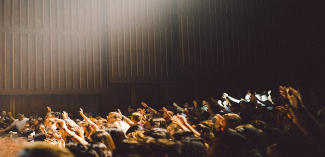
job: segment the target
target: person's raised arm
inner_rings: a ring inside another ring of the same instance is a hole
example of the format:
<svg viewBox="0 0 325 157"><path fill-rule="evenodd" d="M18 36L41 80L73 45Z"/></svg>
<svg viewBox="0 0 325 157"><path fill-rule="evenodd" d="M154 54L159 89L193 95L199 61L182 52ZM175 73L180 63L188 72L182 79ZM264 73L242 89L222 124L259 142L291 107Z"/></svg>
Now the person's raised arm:
<svg viewBox="0 0 325 157"><path fill-rule="evenodd" d="M123 115L119 109L117 109L119 114L124 118L122 118L123 120L124 121L130 125L133 126L135 125L130 119Z"/></svg>
<svg viewBox="0 0 325 157"><path fill-rule="evenodd" d="M142 102L141 101L141 105L144 107L150 112L157 114L157 111L149 107L146 103Z"/></svg>
<svg viewBox="0 0 325 157"><path fill-rule="evenodd" d="M71 119L67 116L69 115L64 111L63 110L62 117L64 119Z"/></svg>
<svg viewBox="0 0 325 157"><path fill-rule="evenodd" d="M86 145L89 143L83 139L83 138L79 136L75 133L69 130L66 125L64 120L60 120L60 118L57 122L57 125L60 130L62 130L70 136L80 143L84 145Z"/></svg>
<svg viewBox="0 0 325 157"><path fill-rule="evenodd" d="M230 96L226 93L223 94L230 100L237 103L241 103L239 102L242 100L236 99Z"/></svg>
<svg viewBox="0 0 325 157"><path fill-rule="evenodd" d="M195 134L195 136L199 136L202 135L193 128L192 127L192 126L188 124L186 118L182 116L178 115L177 114L177 118L180 119L180 120L184 126L186 126L189 130Z"/></svg>
<svg viewBox="0 0 325 157"><path fill-rule="evenodd" d="M301 97L298 91L297 91L291 87L287 88L284 86L280 86L279 88L281 96L288 100L289 104L289 112L293 119L293 121L301 130L305 135L306 137L310 139L317 144L318 144L319 148L324 152L325 144L325 135L323 131L320 127L317 122L314 118L307 110L303 104L302 101Z"/></svg>
<svg viewBox="0 0 325 157"><path fill-rule="evenodd" d="M189 131L190 133L190 130L183 124L179 118L175 117L171 117L171 119L173 122L174 123L178 125L181 129L185 131Z"/></svg>
<svg viewBox="0 0 325 157"><path fill-rule="evenodd" d="M83 117L86 122L91 122L91 120L87 117L84 115L83 110L81 107L79 112L82 117Z"/></svg>

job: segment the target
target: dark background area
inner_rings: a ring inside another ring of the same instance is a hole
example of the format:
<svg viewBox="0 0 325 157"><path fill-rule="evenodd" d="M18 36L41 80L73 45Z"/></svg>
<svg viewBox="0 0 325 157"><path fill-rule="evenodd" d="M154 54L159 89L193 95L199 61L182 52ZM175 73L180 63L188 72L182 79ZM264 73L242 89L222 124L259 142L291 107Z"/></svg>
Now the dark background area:
<svg viewBox="0 0 325 157"><path fill-rule="evenodd" d="M75 1L52 4L46 2L45 7L51 8L51 14L44 14L43 28L41 14L32 14L33 10L38 10L42 7L41 3L18 3L18 1L1 1L0 7L4 8L0 13L1 53L0 108L15 113L24 112L27 116L34 110L38 110L40 115L44 116L46 112L46 106L50 106L57 111L65 110L76 114L80 107L93 113L100 112L103 116L119 107L125 111L128 106L139 107L142 101L155 108L170 105L174 102L185 103L194 100L200 101L209 97L220 98L224 92L237 98L244 96L248 89L260 92L271 89L275 92L280 85L293 86L301 91L306 100L312 91L319 97L324 95L324 63L325 41L324 2L320 1L246 0L213 0L209 1L191 0L167 0L163 3L159 1L148 2L141 0L134 7L135 15L129 14L128 9L117 9L124 6L120 1L114 1L110 4L103 0L99 0L88 5L89 1L80 1L79 8L74 6ZM30 7L31 15L24 21L23 10L11 9L20 6ZM57 13L59 6L67 10L61 14ZM49 53L58 55L53 59L48 59ZM39 23L34 27L33 21L34 15ZM145 6L153 6L153 9L145 10ZM24 57L28 45L28 56ZM78 56L85 63L79 63ZM40 35L34 40L33 34ZM22 58L18 57L21 48ZM17 46L20 42L28 44ZM99 18L93 18L98 12ZM84 21L78 18L86 16ZM37 48L32 45L44 45ZM31 68L27 68L27 64L31 63ZM137 18L136 15L148 16ZM101 58L98 65L96 58ZM164 8L159 11L158 6ZM141 35L148 38L141 39ZM130 57L132 62L126 61ZM44 58L46 62L40 61Z"/></svg>

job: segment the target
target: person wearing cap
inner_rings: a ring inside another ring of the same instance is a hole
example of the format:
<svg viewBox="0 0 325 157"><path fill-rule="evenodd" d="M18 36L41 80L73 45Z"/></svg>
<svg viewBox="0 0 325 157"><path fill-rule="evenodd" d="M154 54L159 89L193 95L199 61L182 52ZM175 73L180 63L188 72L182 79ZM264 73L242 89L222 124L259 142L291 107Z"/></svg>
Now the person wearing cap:
<svg viewBox="0 0 325 157"><path fill-rule="evenodd" d="M22 114L18 113L17 116L18 119L17 119L10 125L6 128L2 130L0 130L0 132L6 132L11 129L14 131L17 131L21 130L26 126L26 122L30 120L29 119L24 117L24 114ZM17 127L17 129L12 129L13 127Z"/></svg>

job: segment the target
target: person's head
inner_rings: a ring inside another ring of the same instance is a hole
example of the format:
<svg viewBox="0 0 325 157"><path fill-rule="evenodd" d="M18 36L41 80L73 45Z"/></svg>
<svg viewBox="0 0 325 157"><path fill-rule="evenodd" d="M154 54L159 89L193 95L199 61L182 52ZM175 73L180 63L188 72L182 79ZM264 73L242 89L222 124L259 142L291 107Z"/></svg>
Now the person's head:
<svg viewBox="0 0 325 157"><path fill-rule="evenodd" d="M117 147L121 144L124 139L126 139L126 136L124 132L121 128L115 127L109 127L104 130L109 133L111 136L113 140L116 147Z"/></svg>
<svg viewBox="0 0 325 157"><path fill-rule="evenodd" d="M18 157L56 157L74 157L74 156L69 150L65 148L61 148L57 146L52 145L44 142L32 142L25 146L24 147L20 154L19 153Z"/></svg>
<svg viewBox="0 0 325 157"><path fill-rule="evenodd" d="M98 142L102 143L106 145L107 149L113 151L115 149L115 145L113 140L109 133L108 133L105 131L96 131L98 132L94 132L91 136L92 141L94 142Z"/></svg>
<svg viewBox="0 0 325 157"><path fill-rule="evenodd" d="M168 125L167 130L171 135L174 135L179 129L178 125L174 123L170 123L172 124Z"/></svg>
<svg viewBox="0 0 325 157"><path fill-rule="evenodd" d="M60 112L53 112L52 115L53 119L54 118L62 119L62 113Z"/></svg>
<svg viewBox="0 0 325 157"><path fill-rule="evenodd" d="M38 124L39 126L39 121L36 119L32 119L31 121L31 125L37 126Z"/></svg>
<svg viewBox="0 0 325 157"><path fill-rule="evenodd" d="M160 128L155 128L149 131L147 131L143 134L146 136L152 137L157 139L158 138L170 139L172 138L171 136L166 129Z"/></svg>
<svg viewBox="0 0 325 157"><path fill-rule="evenodd" d="M147 119L144 124L144 128L148 130L150 130L154 128L165 128L166 130L166 123L165 119L161 118L157 118L153 119Z"/></svg>
<svg viewBox="0 0 325 157"><path fill-rule="evenodd" d="M127 134L127 139L132 139L137 140L141 139L145 137L143 133L145 132L140 130L136 130L133 132L131 132Z"/></svg>
<svg viewBox="0 0 325 157"><path fill-rule="evenodd" d="M150 156L159 157L179 157L181 150L180 145L181 147L180 142L168 139L154 139L149 137L149 138L143 140L141 141L145 141L146 144L149 145L151 151Z"/></svg>
<svg viewBox="0 0 325 157"><path fill-rule="evenodd" d="M3 116L7 115L6 111L4 110L2 110L1 113L2 117Z"/></svg>
<svg viewBox="0 0 325 157"><path fill-rule="evenodd" d="M134 114L133 112L131 119L132 121L137 123L141 121L142 117L143 116L139 113L135 112Z"/></svg>
<svg viewBox="0 0 325 157"><path fill-rule="evenodd" d="M48 118L44 121L44 125L47 126L55 125L57 120L56 118Z"/></svg>
<svg viewBox="0 0 325 157"><path fill-rule="evenodd" d="M130 105L127 110L128 113L133 113L134 111L134 110Z"/></svg>
<svg viewBox="0 0 325 157"><path fill-rule="evenodd" d="M184 108L188 108L189 107L189 103L185 103L184 106Z"/></svg>
<svg viewBox="0 0 325 157"><path fill-rule="evenodd" d="M230 113L223 115L224 120L223 125L223 127L222 125L223 129L227 129L230 128L234 129L239 125L240 125L242 119L241 118L239 115L233 113Z"/></svg>
<svg viewBox="0 0 325 157"><path fill-rule="evenodd" d="M254 121L250 121L249 124L250 124L254 127L256 128L264 131L267 127L267 123L263 122L265 121L257 120L252 120Z"/></svg>
<svg viewBox="0 0 325 157"><path fill-rule="evenodd" d="M149 146L149 145L146 144L133 139L127 140L126 138L121 144L121 146L116 148L113 152L113 157L147 157L151 154L151 150Z"/></svg>
<svg viewBox="0 0 325 157"><path fill-rule="evenodd" d="M246 149L246 151L250 151L251 149L256 148L260 143L261 145L262 136L261 132L257 129L253 127L243 127L235 130L237 130L237 132L246 137L247 140L245 145Z"/></svg>
<svg viewBox="0 0 325 157"><path fill-rule="evenodd" d="M113 123L122 119L122 115L121 115L117 112L110 112L107 118L107 119L109 123Z"/></svg>
<svg viewBox="0 0 325 157"><path fill-rule="evenodd" d="M246 143L246 137L244 136L232 129L227 129L222 132L221 136L216 136L216 138L210 146L209 153L210 156L225 157L235 157L242 156L241 151Z"/></svg>
<svg viewBox="0 0 325 157"><path fill-rule="evenodd" d="M21 121L25 118L24 115L24 114L17 113L19 114L17 114L17 118L20 122Z"/></svg>
<svg viewBox="0 0 325 157"><path fill-rule="evenodd" d="M103 157L110 156L110 152L109 151L104 144L100 143L93 143L86 145L85 145L78 143L68 143L66 146L67 149L70 149L68 150L76 156L74 157Z"/></svg>
<svg viewBox="0 0 325 157"><path fill-rule="evenodd" d="M181 152L180 157L198 157L196 156L204 157L208 157L208 154L207 149L205 145L203 140L200 137L190 136L182 139Z"/></svg>

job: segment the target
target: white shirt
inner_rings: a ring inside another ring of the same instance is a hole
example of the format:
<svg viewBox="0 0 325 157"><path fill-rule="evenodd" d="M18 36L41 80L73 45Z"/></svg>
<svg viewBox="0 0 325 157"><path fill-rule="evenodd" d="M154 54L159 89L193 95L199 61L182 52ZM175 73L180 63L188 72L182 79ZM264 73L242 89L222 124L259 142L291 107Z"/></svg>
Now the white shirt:
<svg viewBox="0 0 325 157"><path fill-rule="evenodd" d="M20 130L25 127L26 123L29 119L28 118L24 118L24 119L20 121L17 119L10 125L15 126L19 127L18 128L18 130Z"/></svg>
<svg viewBox="0 0 325 157"><path fill-rule="evenodd" d="M117 121L113 123L118 127L120 127L123 131L125 134L127 131L130 127L131 126L127 123L123 121Z"/></svg>

